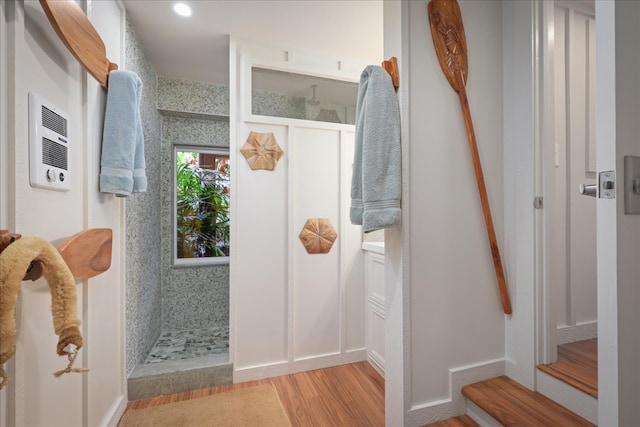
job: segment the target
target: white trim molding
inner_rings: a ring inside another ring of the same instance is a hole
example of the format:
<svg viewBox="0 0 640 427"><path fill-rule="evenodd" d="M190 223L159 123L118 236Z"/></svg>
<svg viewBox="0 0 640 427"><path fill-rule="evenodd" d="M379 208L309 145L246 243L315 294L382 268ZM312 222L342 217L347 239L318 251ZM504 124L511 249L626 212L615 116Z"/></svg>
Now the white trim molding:
<svg viewBox="0 0 640 427"><path fill-rule="evenodd" d="M411 408L407 416L405 425L410 426L420 426L453 417L463 415L466 411L467 403L461 391L464 386L499 376L504 375L505 371L505 362L503 358L462 367L451 369L449 371L449 397L446 399L415 405Z"/></svg>
<svg viewBox="0 0 640 427"><path fill-rule="evenodd" d="M237 383L260 379L269 378L307 371L332 367L341 365L366 361L367 359L366 349L364 348L340 354L335 354L323 355L316 357L304 359L299 359L292 362L286 361L238 369L233 372L233 384Z"/></svg>
<svg viewBox="0 0 640 427"><path fill-rule="evenodd" d="M597 338L597 331L598 325L597 321L594 321L572 326L557 327L557 343L558 345L591 339Z"/></svg>

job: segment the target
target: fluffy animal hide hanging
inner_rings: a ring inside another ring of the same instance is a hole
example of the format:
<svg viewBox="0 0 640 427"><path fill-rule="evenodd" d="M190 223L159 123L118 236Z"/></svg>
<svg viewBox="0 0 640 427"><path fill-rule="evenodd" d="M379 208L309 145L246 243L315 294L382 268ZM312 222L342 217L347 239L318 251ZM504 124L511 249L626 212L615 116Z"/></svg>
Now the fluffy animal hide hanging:
<svg viewBox="0 0 640 427"><path fill-rule="evenodd" d="M54 330L59 339L57 346L57 354L61 356L67 355L70 363L66 369L56 372L55 377L67 372L82 372L88 369L72 368L77 352L83 346L83 340L79 329L80 321L77 316L76 293L74 278L58 250L45 240L37 237L24 237L8 246L0 255L0 379L1 377L0 390L8 381L8 377L4 369L4 363L16 353L16 330L15 307L21 282L31 262L35 260L41 261L45 269L43 274L49 285L52 299L52 311Z"/></svg>

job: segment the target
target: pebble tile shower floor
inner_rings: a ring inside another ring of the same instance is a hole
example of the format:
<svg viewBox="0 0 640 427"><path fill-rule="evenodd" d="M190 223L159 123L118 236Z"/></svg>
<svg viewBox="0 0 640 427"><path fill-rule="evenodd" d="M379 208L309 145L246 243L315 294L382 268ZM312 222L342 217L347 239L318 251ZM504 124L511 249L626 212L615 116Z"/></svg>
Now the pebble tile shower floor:
<svg viewBox="0 0 640 427"><path fill-rule="evenodd" d="M229 347L229 337L228 328L220 327L216 328L207 328L182 331L170 331L162 332L146 359L144 364L167 361L190 359L208 355L228 353Z"/></svg>

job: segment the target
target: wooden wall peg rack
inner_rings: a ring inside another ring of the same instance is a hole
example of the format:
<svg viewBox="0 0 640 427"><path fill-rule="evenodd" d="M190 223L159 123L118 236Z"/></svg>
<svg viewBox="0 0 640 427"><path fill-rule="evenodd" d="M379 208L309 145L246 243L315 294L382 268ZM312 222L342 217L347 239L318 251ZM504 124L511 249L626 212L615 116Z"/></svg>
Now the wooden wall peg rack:
<svg viewBox="0 0 640 427"><path fill-rule="evenodd" d="M107 89L109 72L118 69L118 65L109 61L106 55L106 49L103 41L84 12L76 2L72 1L48 0L39 0L47 17L57 34L73 55L83 66L100 84L103 88Z"/></svg>
<svg viewBox="0 0 640 427"><path fill-rule="evenodd" d="M396 57L392 57L388 60L383 61L381 65L391 76L393 85L396 90L400 87L399 76L399 71Z"/></svg>
<svg viewBox="0 0 640 427"><path fill-rule="evenodd" d="M95 228L82 231L65 240L60 246L58 250L68 266L73 276L78 279L87 279L95 276L109 269L111 264L112 244L112 230L108 228ZM43 276L44 266L41 262L34 260L24 276L24 280L36 280ZM11 233L7 230L0 230L0 254L8 245L21 238L21 234Z"/></svg>

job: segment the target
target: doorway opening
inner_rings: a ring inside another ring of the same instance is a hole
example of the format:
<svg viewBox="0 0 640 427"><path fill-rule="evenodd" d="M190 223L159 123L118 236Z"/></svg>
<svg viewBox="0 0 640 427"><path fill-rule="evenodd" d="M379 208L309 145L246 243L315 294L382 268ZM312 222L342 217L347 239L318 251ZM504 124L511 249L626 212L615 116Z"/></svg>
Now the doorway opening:
<svg viewBox="0 0 640 427"><path fill-rule="evenodd" d="M543 32L546 36L544 50L543 68L544 114L547 123L541 147L539 172L544 195L544 274L544 287L546 294L541 314L545 324L540 336L539 369L597 399L597 289L596 266L596 198L580 190L596 184L595 107L595 6L594 1L578 2L557 1L543 3Z"/></svg>

